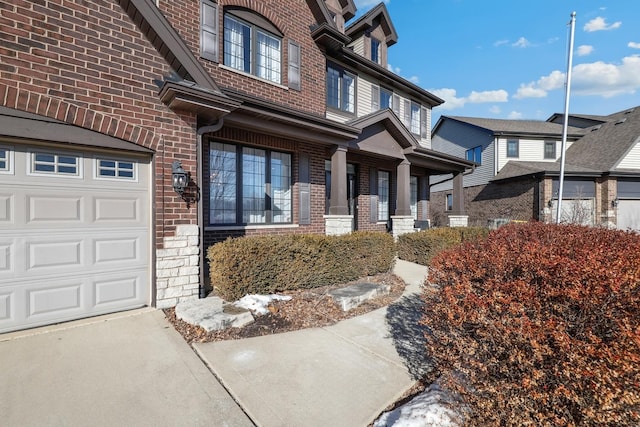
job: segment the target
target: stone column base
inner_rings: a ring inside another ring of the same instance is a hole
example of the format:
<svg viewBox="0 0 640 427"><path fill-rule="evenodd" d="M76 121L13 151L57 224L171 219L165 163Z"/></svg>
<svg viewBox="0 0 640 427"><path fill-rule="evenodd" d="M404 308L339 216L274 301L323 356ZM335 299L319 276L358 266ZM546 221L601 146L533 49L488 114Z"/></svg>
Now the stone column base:
<svg viewBox="0 0 640 427"><path fill-rule="evenodd" d="M199 282L200 278L199 271L200 258L199 237L199 225L177 225L175 236L163 238L163 249L156 249L156 307L161 309L175 306L178 302L189 299L195 299L199 297Z"/></svg>
<svg viewBox="0 0 640 427"><path fill-rule="evenodd" d="M449 227L467 227L468 225L468 215L449 215L448 218L448 223Z"/></svg>
<svg viewBox="0 0 640 427"><path fill-rule="evenodd" d="M351 233L353 230L353 215L324 215L325 223L325 235L342 235Z"/></svg>
<svg viewBox="0 0 640 427"><path fill-rule="evenodd" d="M401 235L415 232L414 224L415 222L413 216L391 216L392 224L392 233L395 240Z"/></svg>

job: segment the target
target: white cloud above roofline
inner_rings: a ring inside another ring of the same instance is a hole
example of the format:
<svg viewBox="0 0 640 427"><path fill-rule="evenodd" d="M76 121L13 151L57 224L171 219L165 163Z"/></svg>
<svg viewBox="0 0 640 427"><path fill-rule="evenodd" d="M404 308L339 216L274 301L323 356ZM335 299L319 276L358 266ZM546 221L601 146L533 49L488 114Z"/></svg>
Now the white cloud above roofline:
<svg viewBox="0 0 640 427"><path fill-rule="evenodd" d="M604 31L613 30L618 28L622 25L622 21L617 21L611 24L607 23L605 18L599 16L587 22L582 29L587 32Z"/></svg>

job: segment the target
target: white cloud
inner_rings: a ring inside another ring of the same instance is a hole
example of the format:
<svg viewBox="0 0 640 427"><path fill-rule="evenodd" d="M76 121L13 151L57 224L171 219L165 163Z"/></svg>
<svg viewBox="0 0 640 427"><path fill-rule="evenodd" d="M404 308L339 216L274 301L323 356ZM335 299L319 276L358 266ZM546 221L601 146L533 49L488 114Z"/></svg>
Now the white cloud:
<svg viewBox="0 0 640 427"><path fill-rule="evenodd" d="M614 24L607 24L605 18L601 17L597 17L586 23L583 27L584 31L591 32L606 30L611 30L619 28L622 24L621 20L613 23Z"/></svg>
<svg viewBox="0 0 640 427"><path fill-rule="evenodd" d="M511 45L511 46L521 48L531 47L531 43L524 37L520 37L516 42Z"/></svg>
<svg viewBox="0 0 640 427"><path fill-rule="evenodd" d="M419 82L419 77L414 75L407 79L413 83L418 84Z"/></svg>
<svg viewBox="0 0 640 427"><path fill-rule="evenodd" d="M592 63L580 64L574 67L573 71L572 84L576 94L585 95L595 95L607 98L623 94L634 94L640 87L640 55L634 55L623 58L621 63L616 64L599 61Z"/></svg>
<svg viewBox="0 0 640 427"><path fill-rule="evenodd" d="M638 42L629 42L628 45L628 47L635 49L640 49L640 43Z"/></svg>
<svg viewBox="0 0 640 427"><path fill-rule="evenodd" d="M577 55L580 56L586 56L592 53L594 49L593 46L589 45L582 45L577 48Z"/></svg>
<svg viewBox="0 0 640 427"><path fill-rule="evenodd" d="M633 94L640 89L640 55L632 55L622 59L622 63L607 63L600 61L576 65L572 71L572 93L578 95L589 95L607 98L623 94ZM565 88L565 73L555 70L548 75L527 84L521 84L514 98L545 97L549 91Z"/></svg>
<svg viewBox="0 0 640 427"><path fill-rule="evenodd" d="M499 106L493 105L489 110L490 113L495 114L500 114L502 110L501 110Z"/></svg>
<svg viewBox="0 0 640 427"><path fill-rule="evenodd" d="M465 103L483 103L504 102L508 102L508 94L505 90L485 91L480 92L474 91L471 92L468 97L458 97L455 89L447 88L440 89L432 89L428 91L443 99L445 102L440 108L447 110L451 110L464 107Z"/></svg>
<svg viewBox="0 0 640 427"><path fill-rule="evenodd" d="M521 112L515 111L513 111L509 113L507 117L508 119L519 120L523 118L523 114Z"/></svg>
<svg viewBox="0 0 640 427"><path fill-rule="evenodd" d="M509 101L508 100L508 93L504 90L496 90L492 91L484 91L480 92L472 91L467 100L468 102L473 103L505 102Z"/></svg>
<svg viewBox="0 0 640 427"><path fill-rule="evenodd" d="M499 40L493 43L494 46L497 47L508 44L509 42L509 40Z"/></svg>
<svg viewBox="0 0 640 427"><path fill-rule="evenodd" d="M392 72L398 75L400 75L401 69L400 67L394 67L390 64L387 64L387 69Z"/></svg>

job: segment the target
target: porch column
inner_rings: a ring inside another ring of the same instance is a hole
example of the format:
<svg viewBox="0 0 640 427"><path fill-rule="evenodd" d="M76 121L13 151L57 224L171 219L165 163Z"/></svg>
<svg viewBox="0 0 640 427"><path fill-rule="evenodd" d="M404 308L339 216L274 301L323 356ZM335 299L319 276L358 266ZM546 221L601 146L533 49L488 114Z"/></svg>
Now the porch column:
<svg viewBox="0 0 640 427"><path fill-rule="evenodd" d="M405 158L397 167L397 204L395 212L395 216L411 216L410 201L410 164Z"/></svg>
<svg viewBox="0 0 640 427"><path fill-rule="evenodd" d="M347 190L347 164L346 157L347 147L337 146L331 157L331 191L329 213L331 215L348 215Z"/></svg>
<svg viewBox="0 0 640 427"><path fill-rule="evenodd" d="M465 213L464 204L464 195L463 172L455 172L453 180L453 189L452 193L453 201L452 211L448 216L449 227L466 227L468 224L468 217Z"/></svg>

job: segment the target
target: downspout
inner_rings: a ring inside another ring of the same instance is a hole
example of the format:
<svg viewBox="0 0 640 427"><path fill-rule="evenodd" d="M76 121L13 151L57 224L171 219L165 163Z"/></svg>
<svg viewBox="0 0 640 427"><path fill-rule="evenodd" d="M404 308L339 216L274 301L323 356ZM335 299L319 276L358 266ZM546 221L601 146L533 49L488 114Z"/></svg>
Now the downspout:
<svg viewBox="0 0 640 427"><path fill-rule="evenodd" d="M197 186L201 195L203 185L203 159L202 138L204 134L216 132L222 128L224 122L223 118L219 118L215 124L201 127L197 129L197 141L196 162ZM197 205L197 216L199 225L199 250L201 261L199 264L199 298L205 298L207 295L207 290L204 285L205 281L204 272L204 264L206 261L206 255L204 252L204 228L203 205L200 199Z"/></svg>

